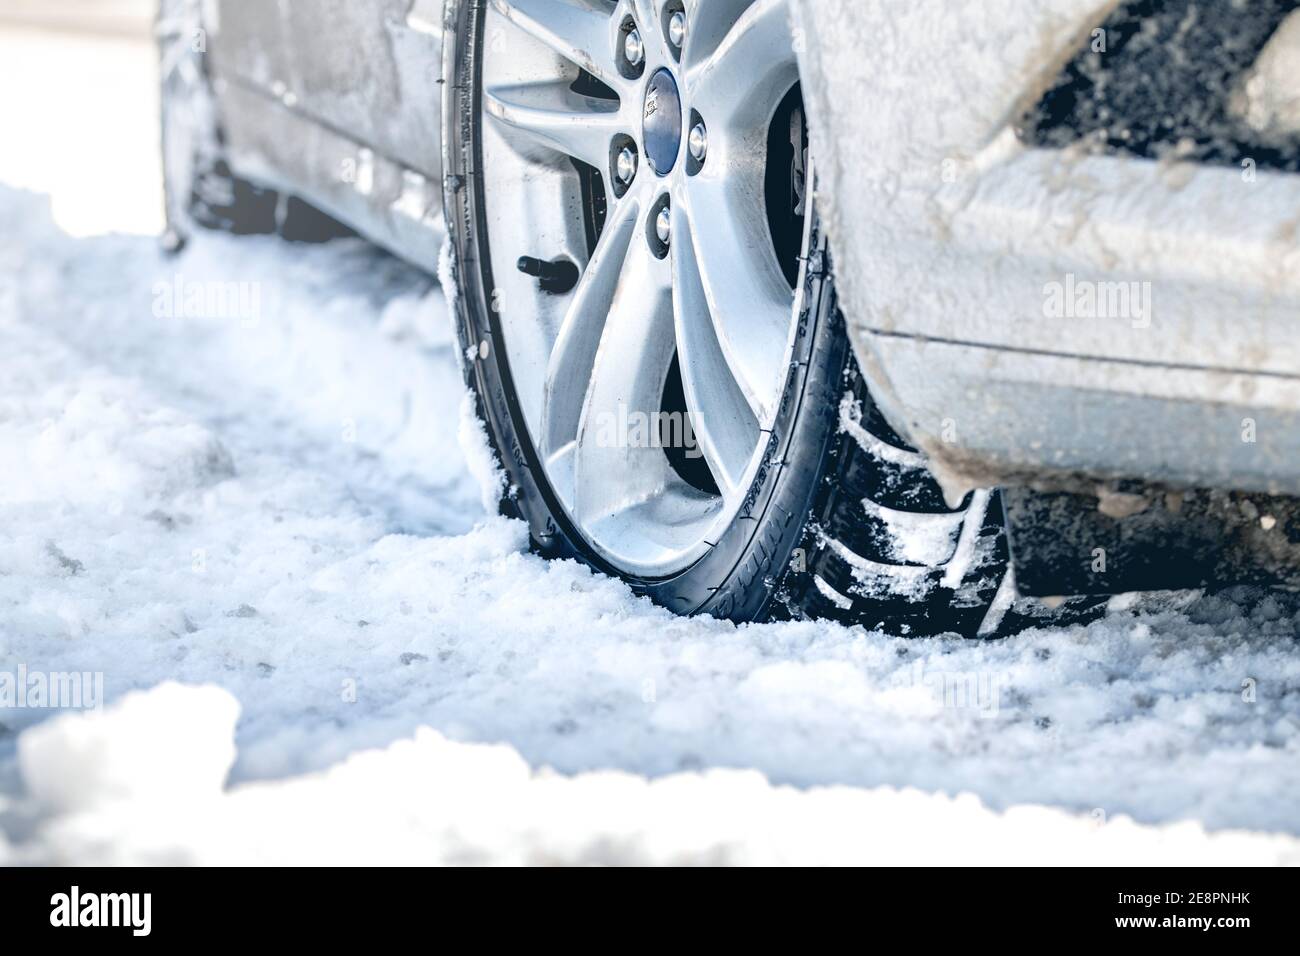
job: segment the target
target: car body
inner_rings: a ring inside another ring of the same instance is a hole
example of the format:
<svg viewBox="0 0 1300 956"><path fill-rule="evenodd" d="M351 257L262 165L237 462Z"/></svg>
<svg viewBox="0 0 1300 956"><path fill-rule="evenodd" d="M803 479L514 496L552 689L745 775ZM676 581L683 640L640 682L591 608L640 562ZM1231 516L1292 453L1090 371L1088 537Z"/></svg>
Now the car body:
<svg viewBox="0 0 1300 956"><path fill-rule="evenodd" d="M1267 551L1271 572L1293 583L1300 567L1290 526L1300 478L1300 74L1300 17L1290 0L1266 0L1247 14L1227 16L1205 0L1121 3L1116 0L886 0L788 0L790 39L797 56L817 173L816 196L834 257L840 307L869 392L893 430L923 453L951 506L977 488L1006 487L1011 520L1066 509L1064 553L1032 533L1019 536L1021 589L1044 594L1195 584L1239 569ZM456 107L443 66L452 5L439 0L166 0L164 9L203 30L206 71L228 161L237 175L297 196L415 264L436 271L446 241L442 103ZM1035 577L1028 563L1070 565L1097 535L1148 554L1174 540L1193 553L1210 541L1217 557L1182 574L1143 573L1089 581L1067 571ZM1183 535L1183 493L1196 502L1197 535ZM1144 513L1156 526L1131 534L1117 523ZM1213 542L1220 533L1242 539L1229 558ZM1267 533L1282 521L1285 541L1259 540L1261 513ZM626 0L654 19L664 0ZM1218 494L1243 495L1225 519ZM604 0L553 0L587 10Z"/></svg>
<svg viewBox="0 0 1300 956"><path fill-rule="evenodd" d="M806 0L798 4L815 139L828 200L847 316L878 401L926 452L953 488L1046 481L1074 486L1073 478L1136 478L1169 484L1300 494L1300 178L1294 171L1223 162L1180 161L1174 142L1165 160L1090 149L1086 142L1060 149L1027 143L1018 125L1065 68L1122 10L1121 4L1079 0L875 3ZM1048 314L1052 285L1149 289L1150 312L1112 317ZM1268 77L1280 99L1300 97L1300 72ZM1211 13L1216 5L1178 2L1179 15ZM1294 13L1282 46L1300 48ZM1290 4L1268 5L1280 16ZM886 99L890 108L862 107Z"/></svg>
<svg viewBox="0 0 1300 956"><path fill-rule="evenodd" d="M207 0L188 4L196 28L206 31L207 61L230 164L246 178L301 197L411 262L434 271L445 236L442 208L441 109L442 0L295 0L291 3L267 3L262 0Z"/></svg>

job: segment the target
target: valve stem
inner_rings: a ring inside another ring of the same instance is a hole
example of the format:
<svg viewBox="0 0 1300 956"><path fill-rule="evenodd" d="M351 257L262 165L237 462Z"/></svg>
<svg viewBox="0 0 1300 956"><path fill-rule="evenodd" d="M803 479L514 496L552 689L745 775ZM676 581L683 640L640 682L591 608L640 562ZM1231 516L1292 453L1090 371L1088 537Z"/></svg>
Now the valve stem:
<svg viewBox="0 0 1300 956"><path fill-rule="evenodd" d="M578 266L567 258L548 261L529 256L523 256L518 259L517 266L520 272L538 279L540 288L547 293L562 295L572 290L577 284L580 274Z"/></svg>

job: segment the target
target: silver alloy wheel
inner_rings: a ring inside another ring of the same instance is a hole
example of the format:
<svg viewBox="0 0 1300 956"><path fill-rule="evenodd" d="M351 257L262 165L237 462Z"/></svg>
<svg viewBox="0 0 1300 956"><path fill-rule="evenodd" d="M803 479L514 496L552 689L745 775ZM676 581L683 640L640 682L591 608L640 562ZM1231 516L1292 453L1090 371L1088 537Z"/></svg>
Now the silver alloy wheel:
<svg viewBox="0 0 1300 956"><path fill-rule="evenodd" d="M645 577L669 576L697 560L736 518L760 466L787 376L800 288L792 289L773 242L765 196L769 139L774 117L799 79L784 0L490 0L484 40L482 170L496 309L522 413L554 494L593 549L624 572ZM687 145L696 126L708 131L703 161ZM670 399L680 375L681 410ZM559 278L576 267L576 283Z"/></svg>

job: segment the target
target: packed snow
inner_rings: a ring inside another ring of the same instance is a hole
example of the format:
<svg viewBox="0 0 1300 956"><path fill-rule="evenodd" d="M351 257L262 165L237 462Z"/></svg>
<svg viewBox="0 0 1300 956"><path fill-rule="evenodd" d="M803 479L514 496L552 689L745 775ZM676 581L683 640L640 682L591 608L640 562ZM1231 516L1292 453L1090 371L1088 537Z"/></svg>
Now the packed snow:
<svg viewBox="0 0 1300 956"><path fill-rule="evenodd" d="M31 182L37 163L0 156L0 182L0 202L0 809L2 863L1300 863L1300 600L1253 591L1117 600L1105 621L992 642L923 641L812 622L749 626L675 617L574 562L546 563L528 552L525 527L490 514L478 475L495 481L458 374L455 342L436 281L354 240L316 247L204 234L173 259L149 235L105 235L71 198L91 195L84 178ZM17 704L19 671L51 697L59 675L90 675L80 709ZM96 60L53 50L38 60L92 72ZM19 131L47 149L56 135L34 119ZM152 181L135 172L116 187L148 194ZM0 99L0 121L39 114Z"/></svg>

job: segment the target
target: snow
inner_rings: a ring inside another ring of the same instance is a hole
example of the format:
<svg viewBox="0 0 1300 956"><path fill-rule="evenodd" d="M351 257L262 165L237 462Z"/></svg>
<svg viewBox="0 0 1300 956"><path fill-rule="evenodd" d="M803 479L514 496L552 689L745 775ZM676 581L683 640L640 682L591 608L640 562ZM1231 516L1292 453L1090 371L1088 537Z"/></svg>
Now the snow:
<svg viewBox="0 0 1300 956"><path fill-rule="evenodd" d="M235 759L234 731L240 707L232 695L215 687L189 688L166 682L148 692L128 694L109 712L93 711L83 715L68 714L33 728L20 738L18 761L29 792L36 803L55 811L76 812L121 802L163 804L206 799L218 793Z"/></svg>
<svg viewBox="0 0 1300 956"><path fill-rule="evenodd" d="M481 489L481 502L486 513L495 513L506 489L506 477L490 445L485 426L478 414L474 395L467 390L459 405L459 425L457 436L461 452L464 456L467 469Z"/></svg>
<svg viewBox="0 0 1300 956"><path fill-rule="evenodd" d="M677 618L574 562L547 563L528 552L525 527L487 512L478 480L484 446L463 452L465 393L442 295L431 279L355 241L314 247L204 234L172 260L146 235L73 235L55 221L49 198L0 184L0 623L0 671L102 673L107 706L93 713L0 709L0 861L8 863L672 863L687 862L1300 863L1300 602L1248 591L1219 596L1171 595L1116 601L1107 620L998 642L924 641L806 622L751 626ZM177 279L195 285L252 283L260 295L257 315L155 316L155 286Z"/></svg>
<svg viewBox="0 0 1300 956"><path fill-rule="evenodd" d="M1293 79L1300 70L1300 10L1289 15L1265 48L1247 80L1237 92L1232 105L1245 122L1269 139L1285 141L1285 137L1300 132L1300 99Z"/></svg>
<svg viewBox="0 0 1300 956"><path fill-rule="evenodd" d="M1294 849L1267 837L1242 833L1208 834L1195 823L1149 828L1096 813L1082 817L1030 806L995 815L971 796L952 798L913 790L774 787L754 771L724 770L675 774L653 780L613 769L570 776L535 770L511 747L460 744L426 727L383 751L362 752L325 771L275 785L247 784L222 792L219 781L229 764L234 698L221 690L163 685L94 719L96 734L86 731L91 718L64 718L48 726L24 755L34 774L79 781L73 811L42 825L36 843L56 861L97 862L151 864L282 862L321 866L384 863L502 864L849 863L865 860L903 865L963 862L1135 864L1157 859L1174 864L1299 862ZM133 773L118 780L70 770L63 761L92 737L101 766L129 766ZM191 782L184 792L174 789L178 775L140 748L141 740L183 760ZM175 747L179 733L157 729L172 719L195 739L181 751Z"/></svg>

